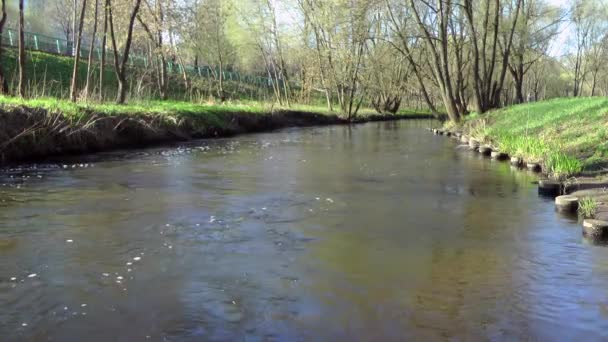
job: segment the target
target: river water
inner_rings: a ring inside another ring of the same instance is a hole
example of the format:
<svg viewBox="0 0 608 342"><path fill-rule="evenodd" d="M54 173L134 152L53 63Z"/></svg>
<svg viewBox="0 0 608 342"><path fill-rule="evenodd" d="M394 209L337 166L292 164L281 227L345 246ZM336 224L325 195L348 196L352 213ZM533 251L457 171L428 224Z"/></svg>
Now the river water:
<svg viewBox="0 0 608 342"><path fill-rule="evenodd" d="M461 340L482 339L599 340L608 336L608 248L586 244L576 220L556 213L551 200L537 197L535 176L454 148L454 141L425 132L428 122L405 121L342 127L306 128L198 142L191 145L96 155L58 168L51 165L4 173L0 190L0 334L2 340L108 341L293 340Z"/></svg>

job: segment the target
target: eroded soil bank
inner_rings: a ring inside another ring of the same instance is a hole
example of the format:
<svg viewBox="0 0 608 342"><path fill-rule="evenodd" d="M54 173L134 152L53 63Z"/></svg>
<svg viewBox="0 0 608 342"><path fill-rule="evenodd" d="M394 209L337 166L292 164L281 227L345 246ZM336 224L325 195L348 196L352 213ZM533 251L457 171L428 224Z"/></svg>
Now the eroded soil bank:
<svg viewBox="0 0 608 342"><path fill-rule="evenodd" d="M12 108L0 108L0 163L4 164L35 160L53 156L83 154L123 148L142 147L177 141L184 141L195 139L232 136L236 134L266 131L287 127L348 124L353 123L334 115L328 115L298 111L277 111L273 113L255 114L244 112L235 112L212 115L174 114L139 114L111 115L90 111L76 117L57 112L50 112L46 109L21 106ZM355 119L354 123L407 119L407 116L391 115L368 115ZM417 119L426 118L418 114Z"/></svg>

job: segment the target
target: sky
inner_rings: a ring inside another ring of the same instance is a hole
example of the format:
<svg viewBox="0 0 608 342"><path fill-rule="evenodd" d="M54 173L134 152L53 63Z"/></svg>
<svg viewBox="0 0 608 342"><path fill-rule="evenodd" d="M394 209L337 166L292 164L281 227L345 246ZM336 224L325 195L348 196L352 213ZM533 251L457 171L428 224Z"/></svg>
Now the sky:
<svg viewBox="0 0 608 342"><path fill-rule="evenodd" d="M571 40L573 35L573 31L569 21L565 21L561 26L559 30L560 32L557 38L553 42L548 52L550 56L557 57L563 56L569 52L569 46L571 46ZM546 0L552 5L561 7L566 9L571 5L571 0Z"/></svg>

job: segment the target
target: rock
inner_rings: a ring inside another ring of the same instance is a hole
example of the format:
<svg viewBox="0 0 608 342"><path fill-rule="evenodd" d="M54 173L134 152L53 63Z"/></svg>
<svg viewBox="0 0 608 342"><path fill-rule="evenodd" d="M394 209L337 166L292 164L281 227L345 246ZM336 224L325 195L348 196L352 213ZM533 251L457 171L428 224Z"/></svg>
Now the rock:
<svg viewBox="0 0 608 342"><path fill-rule="evenodd" d="M470 139L469 142L469 148L472 150L478 150L478 149L480 145L479 141L478 141L474 139Z"/></svg>
<svg viewBox="0 0 608 342"><path fill-rule="evenodd" d="M455 137L460 138L462 137L462 133L460 132L455 132L454 135Z"/></svg>
<svg viewBox="0 0 608 342"><path fill-rule="evenodd" d="M604 239L608 238L608 222L600 220L592 219L586 219L583 223L583 236L587 238L594 239Z"/></svg>
<svg viewBox="0 0 608 342"><path fill-rule="evenodd" d="M455 148L458 150L467 150L469 149L469 145L465 145L461 144L462 145L459 145Z"/></svg>
<svg viewBox="0 0 608 342"><path fill-rule="evenodd" d="M479 147L479 151L482 155L486 156L490 156L492 152L492 148L491 147L487 145L484 145Z"/></svg>
<svg viewBox="0 0 608 342"><path fill-rule="evenodd" d="M604 204L600 204L597 208L594 217L594 219L605 221L608 221L608 206Z"/></svg>
<svg viewBox="0 0 608 342"><path fill-rule="evenodd" d="M442 130L439 130L437 131L439 135L443 135L446 133Z"/></svg>
<svg viewBox="0 0 608 342"><path fill-rule="evenodd" d="M526 165L527 169L534 172L540 172L542 169L541 165L539 163L535 163L529 162Z"/></svg>
<svg viewBox="0 0 608 342"><path fill-rule="evenodd" d="M491 154L491 158L495 160L503 161L508 159L508 154L501 152L497 151L493 151Z"/></svg>
<svg viewBox="0 0 608 342"><path fill-rule="evenodd" d="M523 160L521 158L515 157L511 157L510 162L511 165L519 167L523 164Z"/></svg>
<svg viewBox="0 0 608 342"><path fill-rule="evenodd" d="M468 137L463 135L460 139L461 143L466 144L470 143L469 142L469 138Z"/></svg>
<svg viewBox="0 0 608 342"><path fill-rule="evenodd" d="M561 192L562 186L563 185L559 182L554 180L544 179L539 181L538 188L538 193L543 196L554 197L559 196Z"/></svg>
<svg viewBox="0 0 608 342"><path fill-rule="evenodd" d="M608 180L604 179L592 178L577 178L566 182L564 187L565 189L565 193L569 194L573 192L582 190L599 189L606 189L608 194Z"/></svg>
<svg viewBox="0 0 608 342"><path fill-rule="evenodd" d="M578 209L579 201L578 197L573 196L569 195L563 195L565 196L560 196L556 197L555 202L558 211L563 212L576 213Z"/></svg>
<svg viewBox="0 0 608 342"><path fill-rule="evenodd" d="M569 193L569 195L571 195L580 198L592 198L598 200L596 201L601 201L607 199L608 199L608 190L602 189L589 189L585 190L581 190Z"/></svg>

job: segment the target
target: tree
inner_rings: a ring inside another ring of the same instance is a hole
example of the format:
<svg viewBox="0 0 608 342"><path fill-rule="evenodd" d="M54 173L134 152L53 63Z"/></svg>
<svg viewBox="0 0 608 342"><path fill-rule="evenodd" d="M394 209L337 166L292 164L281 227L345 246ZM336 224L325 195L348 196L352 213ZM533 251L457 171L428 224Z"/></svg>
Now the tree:
<svg viewBox="0 0 608 342"><path fill-rule="evenodd" d="M503 11L500 0L486 0L480 24L475 17L475 6L473 0L465 0L464 9L468 22L473 48L473 74L474 94L477 110L481 113L500 106L500 97L506 74L512 46L513 39L519 16L522 0L515 0L515 4L511 4L510 16L512 17L510 25L506 27L507 31L501 33L500 21L501 17L504 19L508 18ZM498 66L498 48L502 55L502 63Z"/></svg>
<svg viewBox="0 0 608 342"><path fill-rule="evenodd" d="M143 3L145 3L148 9L149 15L152 19L151 23L154 24L155 33L153 33L151 27L142 20L141 15L137 16L138 20L148 36L150 40L154 45L155 51L158 56L156 65L157 82L160 98L163 100L167 99L167 87L168 83L166 59L163 42L163 33L165 25L165 15L162 2L159 0L155 0L155 7L151 6L148 0Z"/></svg>
<svg viewBox="0 0 608 342"><path fill-rule="evenodd" d="M253 33L256 48L262 58L265 68L265 70L277 102L281 105L290 105L291 93L289 82L290 77L286 65L284 51L282 41L277 23L277 18L275 4L272 0L250 0L248 12L242 11L241 18L249 31Z"/></svg>
<svg viewBox="0 0 608 342"><path fill-rule="evenodd" d="M525 102L524 89L525 77L535 63L547 55L547 51L552 40L558 33L559 24L564 20L558 8L549 5L541 0L522 0L521 20L517 25L515 32L512 56L509 60L508 67L514 82L515 92L515 103L521 103Z"/></svg>
<svg viewBox="0 0 608 342"><path fill-rule="evenodd" d="M390 0L385 0L387 8L387 16L388 24L397 39L397 43L389 37L390 43L400 54L404 56L417 80L421 95L429 109L433 114L437 115L438 113L429 95L421 67L420 62L415 57L414 50L420 51L419 47L419 38L407 36L407 32L412 28L410 22L413 22L412 18L411 9L406 5L393 4Z"/></svg>
<svg viewBox="0 0 608 342"><path fill-rule="evenodd" d="M451 17L454 9L454 5L451 0L437 0L436 7L429 2L421 1L420 6L424 12L422 13L417 7L413 0L409 2L420 31L424 39L427 52L430 56L430 62L434 78L437 84L449 118L454 122L459 122L463 114L460 112L456 102L454 87L452 83L452 69L450 68L449 37L448 30Z"/></svg>
<svg viewBox="0 0 608 342"><path fill-rule="evenodd" d="M101 47L101 57L99 69L99 82L100 100L104 100L104 76L106 59L107 45L108 23L109 9L111 5L111 0L105 0L104 5L104 21L102 38Z"/></svg>
<svg viewBox="0 0 608 342"><path fill-rule="evenodd" d="M72 77L71 84L70 95L70 99L73 103L77 100L78 76L78 72L80 57L80 49L82 37L82 33L84 22L85 17L87 0L83 0L82 5L77 33L76 46L75 44L76 51L74 55L74 60Z"/></svg>
<svg viewBox="0 0 608 342"><path fill-rule="evenodd" d="M227 65L234 63L234 56L236 52L228 36L227 29L227 23L233 9L231 1L219 0L209 0L197 5L195 9L194 21L196 26L190 36L193 41L193 47L196 56L201 56L206 63L215 66L210 71L215 81L217 97L222 101L226 101L226 95L224 85L225 80L224 75Z"/></svg>
<svg viewBox="0 0 608 342"><path fill-rule="evenodd" d="M124 104L126 100L126 90L127 92L126 83L126 70L133 38L133 31L135 20L141 5L141 0L136 0L130 15L127 30L127 36L124 49L121 60L119 56L115 32L111 0L108 0L108 16L112 45L114 52L114 61L115 71L118 82L118 92L116 102L119 104Z"/></svg>
<svg viewBox="0 0 608 342"><path fill-rule="evenodd" d="M25 76L26 78L25 64L26 60L25 49L24 24L24 0L19 0L19 20L18 29L19 33L18 60L19 68L18 91L18 95L23 98L26 96L25 91L26 83Z"/></svg>
<svg viewBox="0 0 608 342"><path fill-rule="evenodd" d="M371 2L342 1L338 0L325 1L313 0L305 0L300 2L300 7L304 13L311 32L314 36L314 42L317 55L317 67L330 109L331 107L331 98L335 97L347 119L352 120L356 117L366 96L372 75L366 69L369 56L369 44L373 28L378 22L379 18L373 15L376 9Z"/></svg>
<svg viewBox="0 0 608 342"><path fill-rule="evenodd" d="M94 11L93 26L93 30L91 36L91 40L89 48L88 63L87 67L86 82L84 90L84 95L85 99L89 97L91 78L93 66L93 56L95 48L95 42L97 31L98 20L98 16L99 0L95 0Z"/></svg>
<svg viewBox="0 0 608 342"><path fill-rule="evenodd" d="M2 36L3 30L7 19L6 4L6 0L1 0L0 7L1 5L0 11L1 9L0 18L0 37ZM4 75L4 71L2 65L0 65L0 94L8 94L9 90L8 87L8 83ZM2 48L0 48L0 61L2 58Z"/></svg>

